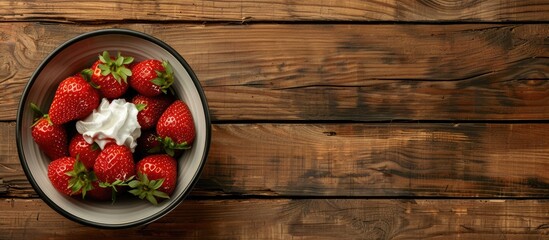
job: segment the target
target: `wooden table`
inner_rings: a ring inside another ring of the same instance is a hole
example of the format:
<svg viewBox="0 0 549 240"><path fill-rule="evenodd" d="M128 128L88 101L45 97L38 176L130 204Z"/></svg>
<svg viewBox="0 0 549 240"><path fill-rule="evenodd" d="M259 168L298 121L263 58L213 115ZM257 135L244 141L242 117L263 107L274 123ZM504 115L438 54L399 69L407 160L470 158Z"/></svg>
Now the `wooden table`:
<svg viewBox="0 0 549 240"><path fill-rule="evenodd" d="M407 1L311 0L197 1L173 2L169 0L136 2L126 1L47 1L40 3L33 1L0 0L0 173L0 239L119 239L122 235L130 238L181 239L481 239L549 239L549 2L513 0L499 1ZM102 28L127 28L148 33L173 46L193 67L207 95L213 122L212 144L208 160L200 180L188 199L168 215L149 225L121 230L97 229L72 222L53 211L39 198L26 179L19 162L15 141L15 124L17 105L24 87L37 65L58 45L79 34Z"/></svg>

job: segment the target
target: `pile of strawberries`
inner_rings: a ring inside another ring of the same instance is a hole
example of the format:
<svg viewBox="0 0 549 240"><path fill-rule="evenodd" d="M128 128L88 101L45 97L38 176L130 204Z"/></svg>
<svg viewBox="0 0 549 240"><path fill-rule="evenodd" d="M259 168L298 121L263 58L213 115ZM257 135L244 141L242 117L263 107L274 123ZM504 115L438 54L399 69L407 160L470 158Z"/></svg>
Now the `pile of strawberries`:
<svg viewBox="0 0 549 240"><path fill-rule="evenodd" d="M154 59L150 59L135 63L133 57L124 57L119 53L115 58L105 51L91 67L65 79L59 84L47 114L42 114L35 104L30 105L38 114L32 127L32 137L39 147L51 161L48 167L48 177L57 190L69 196L81 196L85 199L106 200L113 200L123 191L156 204L161 200L170 197L176 187L178 174L177 159L184 150L191 147L195 137L195 128L190 110L186 104L174 96L170 87L174 81L173 70L168 62ZM75 131L75 123L89 116L99 105L102 98L112 100L121 98L133 103L139 111L137 117L141 130L141 135L137 140L137 146L134 153L126 145L117 145L115 141L108 142L102 150L95 142L91 144L85 141L83 136Z"/></svg>

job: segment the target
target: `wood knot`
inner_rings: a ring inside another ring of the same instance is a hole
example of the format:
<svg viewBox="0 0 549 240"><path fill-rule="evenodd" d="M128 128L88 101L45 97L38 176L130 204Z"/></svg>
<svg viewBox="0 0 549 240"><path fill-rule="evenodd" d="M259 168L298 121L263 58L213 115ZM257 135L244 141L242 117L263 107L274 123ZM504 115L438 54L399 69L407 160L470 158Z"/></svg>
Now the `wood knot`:
<svg viewBox="0 0 549 240"><path fill-rule="evenodd" d="M327 136L333 136L337 135L337 133L332 131L328 131L326 132L322 132Z"/></svg>

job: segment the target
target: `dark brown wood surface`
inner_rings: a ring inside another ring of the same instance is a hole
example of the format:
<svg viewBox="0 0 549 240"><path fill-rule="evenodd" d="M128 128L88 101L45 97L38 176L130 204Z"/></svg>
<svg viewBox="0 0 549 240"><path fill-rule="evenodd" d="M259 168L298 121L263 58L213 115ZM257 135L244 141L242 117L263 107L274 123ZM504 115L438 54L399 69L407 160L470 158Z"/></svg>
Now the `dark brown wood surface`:
<svg viewBox="0 0 549 240"><path fill-rule="evenodd" d="M134 239L489 239L549 239L549 1L450 1L428 0L406 1L262 1L111 1L93 2L0 0L0 183L0 239L69 239L84 238L118 239L122 234ZM37 196L24 175L17 153L15 126L17 106L23 90L34 70L45 57L61 43L82 33L102 28L127 28L153 35L174 47L191 65L205 90L213 122L211 151L200 180L188 199L168 215L149 225L121 230L103 230L77 224L56 213Z"/></svg>
<svg viewBox="0 0 549 240"><path fill-rule="evenodd" d="M335 120L382 121L399 119L442 120L515 120L548 119L549 102L546 94L549 90L549 47L547 40L549 24L506 25L494 24L421 25L273 24L243 25L127 24L92 26L28 23L0 23L0 34L6 42L0 46L0 67L0 87L5 93L1 98L4 110L0 112L0 120L14 120L20 95L27 81L42 59L57 46L72 37L91 30L115 27L133 29L151 34L165 41L181 53L193 68L206 91L213 120Z"/></svg>
<svg viewBox="0 0 549 240"><path fill-rule="evenodd" d="M37 1L3 0L0 4L0 21L37 21L60 22L77 22L96 23L118 21L237 21L243 22L264 21L398 21L422 22L459 21L471 22L486 21L495 22L518 21L545 21L549 12L549 2L542 0L533 0L527 1L517 0L474 1L412 0L408 1L388 0L363 1L359 0L331 1L303 0L299 1L271 0L256 0L252 1L230 0L220 1L204 0L173 1L167 0L134 2L130 1L107 0L100 3L83 1L48 1L47 4Z"/></svg>
<svg viewBox="0 0 549 240"><path fill-rule="evenodd" d="M0 221L2 239L33 239L38 236L44 239L70 238L80 239L98 235L102 239L118 239L122 236L128 239L154 238L169 239L313 239L505 239L545 239L549 233L548 213L538 210L549 208L549 202L545 200L397 200L339 199L270 199L186 200L177 209L156 222L145 226L115 231L111 230L91 229L66 220L39 200L12 199L0 202L0 207L3 211Z"/></svg>

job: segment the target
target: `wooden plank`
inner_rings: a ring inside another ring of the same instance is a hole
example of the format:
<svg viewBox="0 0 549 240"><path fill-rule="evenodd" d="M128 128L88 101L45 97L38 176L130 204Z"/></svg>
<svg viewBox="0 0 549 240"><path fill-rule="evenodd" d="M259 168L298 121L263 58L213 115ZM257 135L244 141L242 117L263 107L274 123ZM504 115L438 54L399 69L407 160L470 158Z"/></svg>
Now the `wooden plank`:
<svg viewBox="0 0 549 240"><path fill-rule="evenodd" d="M305 196L401 197L405 196L464 197L526 198L530 197L545 198L549 196L549 176L547 172L549 161L549 124L410 124L230 124L214 125L210 154L193 196L231 195L270 196ZM0 135L0 143L9 143L9 151L0 153L0 179L5 190L0 196L31 197L36 195L25 179L15 151L13 135ZM13 124L0 123L2 131L13 131Z"/></svg>
<svg viewBox="0 0 549 240"><path fill-rule="evenodd" d="M238 1L234 0L220 1L170 1L166 0L156 1L139 2L112 0L98 2L82 1L73 2L59 1L50 1L46 3L15 0L2 0L0 4L0 21L33 21L78 22L146 21L264 21L404 21L408 22L421 21L488 21L492 22L521 21L546 21L549 13L549 5L547 1L539 0L524 1L520 0L492 1L399 1L395 0L373 1L348 0L344 1L322 1L310 0L298 1L270 0Z"/></svg>
<svg viewBox="0 0 549 240"><path fill-rule="evenodd" d="M18 156L15 133L16 133L15 126L15 122L0 122L0 192L0 196L19 196L26 197L37 196L24 174Z"/></svg>
<svg viewBox="0 0 549 240"><path fill-rule="evenodd" d="M133 239L160 237L164 239L289 239L456 239L545 239L549 233L549 201L523 200L401 200L332 199L328 200L303 199L299 200L285 199L204 200L186 200L177 208L166 216L151 224L140 227L118 230L95 229L77 224L56 213L40 200L4 199L0 204L3 214L0 220L0 237L7 239L39 239L62 238L80 239L85 238L118 239L122 236Z"/></svg>
<svg viewBox="0 0 549 240"><path fill-rule="evenodd" d="M22 90L39 62L57 46L68 39L81 33L101 28L115 27L128 28L149 33L167 42L184 56L196 72L206 92L213 120L347 120L370 121L399 119L458 120L549 119L549 103L548 99L549 46L546 38L549 34L549 24L503 25L346 25L342 24L328 25L303 24L293 25L262 24L248 26L165 24L133 24L89 26L25 23L1 23L0 36L3 43L0 47L0 87L3 106L0 112L0 120L14 120L17 106Z"/></svg>
<svg viewBox="0 0 549 240"><path fill-rule="evenodd" d="M549 197L549 177L547 173L549 159L549 140L549 125L545 124L330 124L304 125L269 124L252 124L248 125L215 125L211 154L199 185L204 188L221 189L228 193L301 196L418 196L487 197Z"/></svg>

